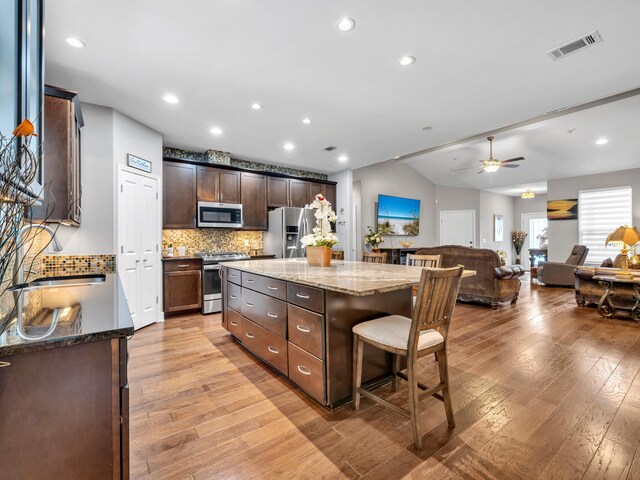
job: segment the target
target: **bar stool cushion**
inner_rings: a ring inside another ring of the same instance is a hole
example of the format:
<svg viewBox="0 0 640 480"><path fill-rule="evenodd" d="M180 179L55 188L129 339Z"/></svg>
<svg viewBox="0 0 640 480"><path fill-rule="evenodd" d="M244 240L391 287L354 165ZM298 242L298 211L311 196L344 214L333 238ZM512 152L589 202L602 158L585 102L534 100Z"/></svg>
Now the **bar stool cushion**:
<svg viewBox="0 0 640 480"><path fill-rule="evenodd" d="M360 323L353 327L353 332L362 337L393 348L406 350L411 326L411 319L398 315L392 315ZM420 350L434 346L444 342L443 336L435 330L431 329L421 331L417 349Z"/></svg>

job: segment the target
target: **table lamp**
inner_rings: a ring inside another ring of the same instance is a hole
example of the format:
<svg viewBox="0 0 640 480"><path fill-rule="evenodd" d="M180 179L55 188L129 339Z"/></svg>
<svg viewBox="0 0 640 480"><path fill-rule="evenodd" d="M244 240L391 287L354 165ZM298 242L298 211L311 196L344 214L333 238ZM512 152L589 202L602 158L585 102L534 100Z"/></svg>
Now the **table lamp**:
<svg viewBox="0 0 640 480"><path fill-rule="evenodd" d="M620 268L620 272L616 273L616 278L625 279L633 278L633 276L629 270L629 263L628 254L629 250L628 246L632 246L639 242L640 242L640 233L636 228L625 225L618 228L608 236L605 242L605 246L612 242L618 242L622 243L621 253L622 257L622 262Z"/></svg>

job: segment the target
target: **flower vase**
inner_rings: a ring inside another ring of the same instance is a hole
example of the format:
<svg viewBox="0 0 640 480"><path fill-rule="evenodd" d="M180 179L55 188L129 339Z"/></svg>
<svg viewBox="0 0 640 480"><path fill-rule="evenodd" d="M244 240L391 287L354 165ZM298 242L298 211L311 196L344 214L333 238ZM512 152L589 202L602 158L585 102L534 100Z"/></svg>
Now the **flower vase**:
<svg viewBox="0 0 640 480"><path fill-rule="evenodd" d="M520 265L521 264L521 260L520 256L522 247L524 245L520 244L515 244L514 247L516 253L515 262L516 265Z"/></svg>
<svg viewBox="0 0 640 480"><path fill-rule="evenodd" d="M331 248L324 246L307 246L306 249L307 259L309 266L329 267L331 260Z"/></svg>
<svg viewBox="0 0 640 480"><path fill-rule="evenodd" d="M380 253L380 248L372 248L372 253Z"/></svg>

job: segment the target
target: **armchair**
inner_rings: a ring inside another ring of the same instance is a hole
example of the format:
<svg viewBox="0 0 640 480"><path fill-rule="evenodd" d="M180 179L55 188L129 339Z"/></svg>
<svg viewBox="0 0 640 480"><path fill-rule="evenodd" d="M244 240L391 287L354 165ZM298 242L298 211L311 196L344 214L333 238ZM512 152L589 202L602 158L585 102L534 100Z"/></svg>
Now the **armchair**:
<svg viewBox="0 0 640 480"><path fill-rule="evenodd" d="M545 262L538 266L538 277L544 285L557 286L574 287L575 281L574 272L577 266L583 265L587 257L589 249L583 245L575 245L572 250L570 255L564 263L558 262Z"/></svg>

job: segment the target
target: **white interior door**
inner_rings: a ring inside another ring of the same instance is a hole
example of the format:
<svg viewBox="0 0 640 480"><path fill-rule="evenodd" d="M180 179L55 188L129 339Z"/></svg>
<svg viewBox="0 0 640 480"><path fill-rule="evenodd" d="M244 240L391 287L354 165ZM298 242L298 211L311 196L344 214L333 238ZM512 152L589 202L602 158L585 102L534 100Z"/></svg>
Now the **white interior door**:
<svg viewBox="0 0 640 480"><path fill-rule="evenodd" d="M538 212L536 213L523 213L521 216L521 229L527 233L527 241L528 246L524 250L531 248L539 248L539 242L537 238L548 225L547 214L546 212Z"/></svg>
<svg viewBox="0 0 640 480"><path fill-rule="evenodd" d="M159 277L160 273L158 229L159 207L157 179L122 169L119 172L118 213L118 269L134 324L135 330L158 321L159 285Z"/></svg>
<svg viewBox="0 0 640 480"><path fill-rule="evenodd" d="M440 211L440 245L457 245L475 247L475 210L456 210L454 211Z"/></svg>

